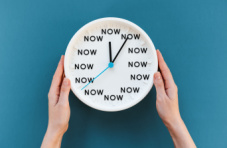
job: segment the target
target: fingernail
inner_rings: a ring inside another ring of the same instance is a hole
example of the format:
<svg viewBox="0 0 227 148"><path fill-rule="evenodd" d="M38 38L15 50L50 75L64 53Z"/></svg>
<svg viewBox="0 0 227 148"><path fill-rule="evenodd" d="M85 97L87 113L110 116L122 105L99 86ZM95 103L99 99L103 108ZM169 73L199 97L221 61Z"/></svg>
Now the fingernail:
<svg viewBox="0 0 227 148"><path fill-rule="evenodd" d="M68 86L69 84L68 79L66 78L64 78L63 83L63 85Z"/></svg>
<svg viewBox="0 0 227 148"><path fill-rule="evenodd" d="M158 80L161 78L160 73L156 73L158 74L155 74L155 79Z"/></svg>

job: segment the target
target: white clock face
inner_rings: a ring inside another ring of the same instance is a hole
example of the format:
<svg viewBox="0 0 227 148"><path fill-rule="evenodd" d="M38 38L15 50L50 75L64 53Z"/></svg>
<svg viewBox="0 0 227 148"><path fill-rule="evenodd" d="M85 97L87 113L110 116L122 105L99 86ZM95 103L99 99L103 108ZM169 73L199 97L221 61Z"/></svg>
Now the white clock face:
<svg viewBox="0 0 227 148"><path fill-rule="evenodd" d="M136 104L146 96L152 87L153 83L153 76L158 67L157 57L154 45L146 33L138 26L126 20L118 18L102 18L89 23L80 29L73 37L68 45L65 56L65 76L71 80L71 88L75 95L83 102L93 108L104 111L117 111L126 109Z"/></svg>

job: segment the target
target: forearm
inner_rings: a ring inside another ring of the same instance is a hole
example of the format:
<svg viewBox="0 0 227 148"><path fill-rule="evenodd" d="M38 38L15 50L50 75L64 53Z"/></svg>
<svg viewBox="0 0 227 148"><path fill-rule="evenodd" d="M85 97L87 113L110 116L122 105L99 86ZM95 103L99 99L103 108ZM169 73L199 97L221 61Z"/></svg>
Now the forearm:
<svg viewBox="0 0 227 148"><path fill-rule="evenodd" d="M63 135L50 130L47 130L46 134L45 135L42 143L41 148L60 148Z"/></svg>
<svg viewBox="0 0 227 148"><path fill-rule="evenodd" d="M173 123L167 124L166 126L168 129L171 136L173 140L174 146L177 148L196 148L196 146L187 129L187 128L184 123L182 119L180 118Z"/></svg>

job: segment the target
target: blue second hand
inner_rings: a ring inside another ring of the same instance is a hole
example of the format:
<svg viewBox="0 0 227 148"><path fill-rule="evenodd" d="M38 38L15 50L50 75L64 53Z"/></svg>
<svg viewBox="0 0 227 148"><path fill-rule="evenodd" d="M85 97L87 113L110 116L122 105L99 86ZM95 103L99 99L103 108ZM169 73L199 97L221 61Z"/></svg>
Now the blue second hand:
<svg viewBox="0 0 227 148"><path fill-rule="evenodd" d="M95 80L97 78L104 72L109 68L111 67L109 66L105 69L98 75L91 81L80 90L82 90Z"/></svg>

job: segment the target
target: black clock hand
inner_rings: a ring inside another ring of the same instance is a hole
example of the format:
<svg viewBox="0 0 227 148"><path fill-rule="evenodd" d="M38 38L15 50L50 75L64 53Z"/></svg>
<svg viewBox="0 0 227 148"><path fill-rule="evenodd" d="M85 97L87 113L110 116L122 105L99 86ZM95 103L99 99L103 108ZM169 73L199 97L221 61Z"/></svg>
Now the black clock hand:
<svg viewBox="0 0 227 148"><path fill-rule="evenodd" d="M109 42L109 52L110 62L112 62L112 55L111 42Z"/></svg>
<svg viewBox="0 0 227 148"><path fill-rule="evenodd" d="M127 37L126 39L119 50L117 54L113 60L112 63L114 63L114 62L121 51L123 47L128 39Z"/></svg>

